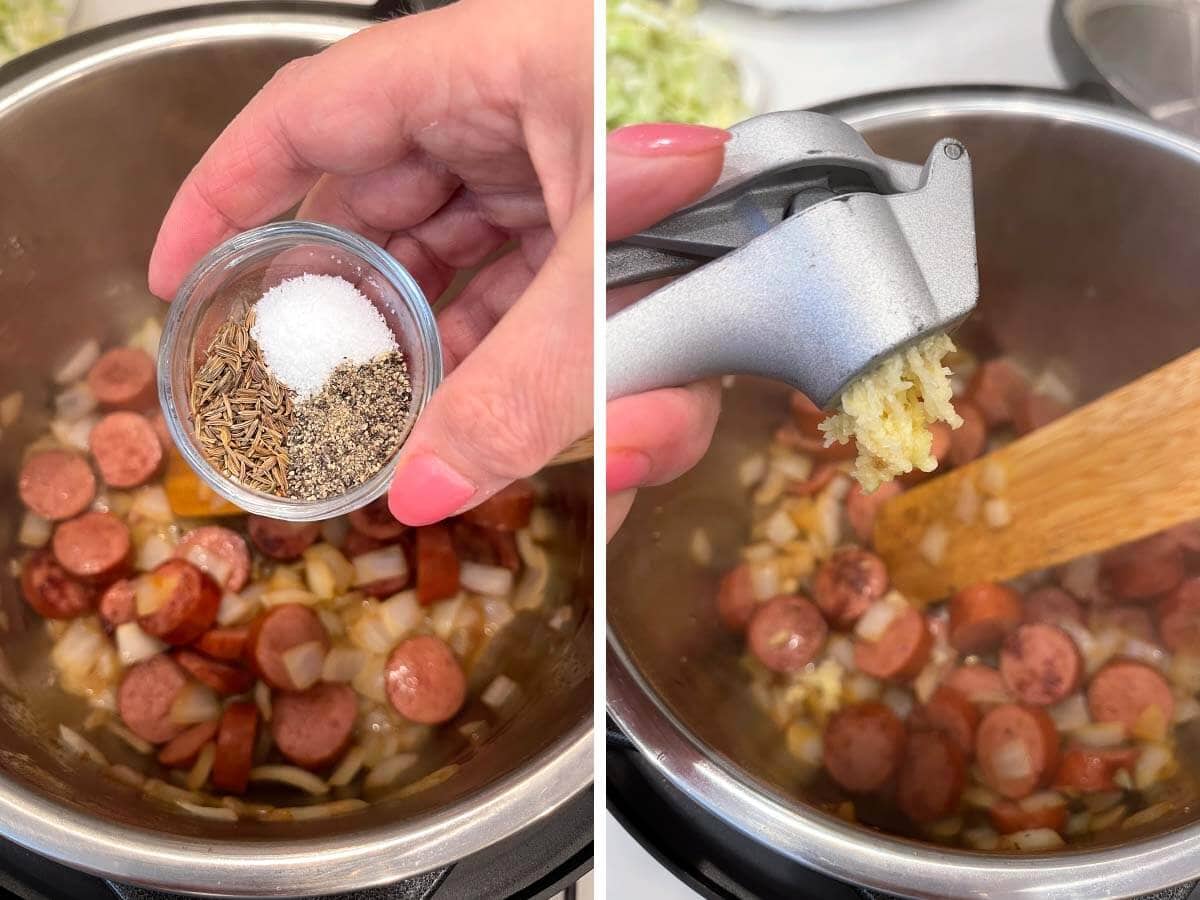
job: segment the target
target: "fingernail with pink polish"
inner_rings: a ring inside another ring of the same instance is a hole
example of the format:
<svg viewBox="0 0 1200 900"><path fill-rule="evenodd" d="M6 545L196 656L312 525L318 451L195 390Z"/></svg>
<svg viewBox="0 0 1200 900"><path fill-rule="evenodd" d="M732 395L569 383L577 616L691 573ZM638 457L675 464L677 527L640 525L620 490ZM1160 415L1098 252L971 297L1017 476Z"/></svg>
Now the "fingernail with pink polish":
<svg viewBox="0 0 1200 900"><path fill-rule="evenodd" d="M615 493L641 485L650 472L652 461L644 452L633 450L616 450L610 449L607 454L606 473L606 488L608 493Z"/></svg>
<svg viewBox="0 0 1200 900"><path fill-rule="evenodd" d="M468 502L478 489L474 484L437 456L430 453L421 453L401 463L394 477L389 492L389 509L398 520L410 526L420 526L434 523L454 514Z"/></svg>
<svg viewBox="0 0 1200 900"><path fill-rule="evenodd" d="M649 123L625 126L610 133L607 140L608 149L613 152L636 156L686 156L707 152L722 146L731 139L732 134L726 130L709 126L672 123Z"/></svg>

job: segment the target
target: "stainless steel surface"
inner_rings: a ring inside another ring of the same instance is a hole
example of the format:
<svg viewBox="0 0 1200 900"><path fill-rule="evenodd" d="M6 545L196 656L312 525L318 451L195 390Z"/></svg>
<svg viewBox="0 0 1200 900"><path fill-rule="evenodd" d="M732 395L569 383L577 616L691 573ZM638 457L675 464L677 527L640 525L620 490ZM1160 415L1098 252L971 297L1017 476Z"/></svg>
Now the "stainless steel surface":
<svg viewBox="0 0 1200 900"><path fill-rule="evenodd" d="M754 709L738 664L739 644L718 626L714 603L718 576L733 564L749 528L746 501L734 475L738 461L763 444L787 414L787 391L767 382L741 378L727 398L712 451L692 473L672 485L641 492L632 514L610 547L608 574L608 691L610 712L666 778L731 825L807 866L876 889L917 897L1124 897L1193 879L1200 875L1200 812L1164 822L1152 833L1132 833L1123 843L1045 856L1003 856L949 850L857 828L805 804L794 788L796 776L778 732ZM1090 400L1200 344L1196 296L1200 265L1194 239L1200 224L1200 145L1129 113L1039 94L932 92L840 108L836 113L860 129L878 152L899 159L920 159L937 137L951 132L972 148L981 287L980 307L959 331L963 343L986 352L1009 352L1035 365L1065 365L1075 374L1081 400ZM705 528L713 548L713 563L702 568L688 551L695 528ZM1184 761L1193 770L1200 762L1192 753Z"/></svg>
<svg viewBox="0 0 1200 900"><path fill-rule="evenodd" d="M47 376L86 337L115 340L162 306L145 292L146 263L157 227L176 186L215 135L280 65L350 33L363 23L351 8L324 5L307 12L284 4L176 12L46 50L0 72L0 172L4 172L0 226L0 394L23 389L27 416L0 436L0 558L12 552L19 518L14 479L22 444L44 427L49 397ZM21 699L0 692L0 833L38 852L117 880L214 895L311 895L379 884L446 864L546 816L590 782L592 753L591 469L580 464L548 472L554 501L571 524L562 538L562 565L551 584L578 609L575 629L557 638L525 620L504 642L503 666L526 686L524 706L440 787L327 822L227 824L178 815L52 748L53 716L80 716L78 705L58 697L38 663L46 651L43 630L25 608L6 566L0 576L0 604L13 626L0 645L23 674ZM449 735L422 764L461 748Z"/></svg>
<svg viewBox="0 0 1200 900"><path fill-rule="evenodd" d="M831 405L849 382L888 355L931 334L952 329L972 310L978 295L970 159L962 143L946 138L935 143L923 167L897 162L872 152L857 132L834 118L805 111L764 115L736 125L725 167L718 185L698 203L607 251L610 287L695 270L609 317L606 327L608 397L612 398L731 372L777 378L801 390L820 406Z"/></svg>

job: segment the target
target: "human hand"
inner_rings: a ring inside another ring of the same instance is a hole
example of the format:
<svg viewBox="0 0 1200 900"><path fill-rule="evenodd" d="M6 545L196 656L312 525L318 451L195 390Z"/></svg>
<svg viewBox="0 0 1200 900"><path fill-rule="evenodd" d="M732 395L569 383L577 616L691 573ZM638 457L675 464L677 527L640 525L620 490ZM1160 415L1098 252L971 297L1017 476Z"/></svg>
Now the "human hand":
<svg viewBox="0 0 1200 900"><path fill-rule="evenodd" d="M665 483L683 474L698 462L708 448L719 412L720 387L711 380L678 388L662 389L617 399L607 404L607 518L609 539L625 519L638 487ZM723 130L701 126L670 124L648 124L624 127L609 134L607 142L607 240L617 240L649 227L674 211L696 201L715 184L724 160L724 145L732 135ZM648 285L615 291L609 298L610 312L649 292Z"/></svg>
<svg viewBox="0 0 1200 900"><path fill-rule="evenodd" d="M408 525L428 524L476 505L513 480L531 474L592 427L592 6L579 0L524 0L518 16L504 0L464 0L452 6L370 27L313 56L286 65L223 132L181 186L162 224L150 263L150 290L168 299L203 253L239 231L264 224L302 201L298 217L339 225L382 245L410 270L431 299L444 292L457 270L478 266L511 241L517 248L484 266L437 318L448 374L408 438L388 497L393 514Z"/></svg>

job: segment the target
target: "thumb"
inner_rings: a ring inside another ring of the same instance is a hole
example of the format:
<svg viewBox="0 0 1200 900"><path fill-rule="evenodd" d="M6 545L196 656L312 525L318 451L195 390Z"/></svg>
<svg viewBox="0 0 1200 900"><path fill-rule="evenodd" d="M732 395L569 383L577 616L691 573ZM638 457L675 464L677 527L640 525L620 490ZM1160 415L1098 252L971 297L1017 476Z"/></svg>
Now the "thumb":
<svg viewBox="0 0 1200 900"><path fill-rule="evenodd" d="M617 240L642 230L703 196L717 181L724 159L724 146L732 136L730 132L707 126L670 123L654 123L627 126L610 133L607 139L607 241Z"/></svg>
<svg viewBox="0 0 1200 900"><path fill-rule="evenodd" d="M528 288L479 345L452 372L433 395L407 441L389 492L389 509L398 520L412 526L430 524L474 506L513 481L536 473L558 452L592 428L593 325L592 320L592 203L581 204Z"/></svg>

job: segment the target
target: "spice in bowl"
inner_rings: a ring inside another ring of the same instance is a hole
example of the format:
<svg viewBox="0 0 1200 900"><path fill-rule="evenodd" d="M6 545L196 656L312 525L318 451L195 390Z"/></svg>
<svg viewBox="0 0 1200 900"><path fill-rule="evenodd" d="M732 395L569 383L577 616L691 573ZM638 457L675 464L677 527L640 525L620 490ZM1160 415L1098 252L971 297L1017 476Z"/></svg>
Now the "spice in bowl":
<svg viewBox="0 0 1200 900"><path fill-rule="evenodd" d="M376 474L394 454L404 436L413 402L407 362L383 316L353 284L337 276L306 274L284 280L217 329L191 385L192 422L204 456L225 476L253 490L295 500L322 500L344 494Z"/></svg>

